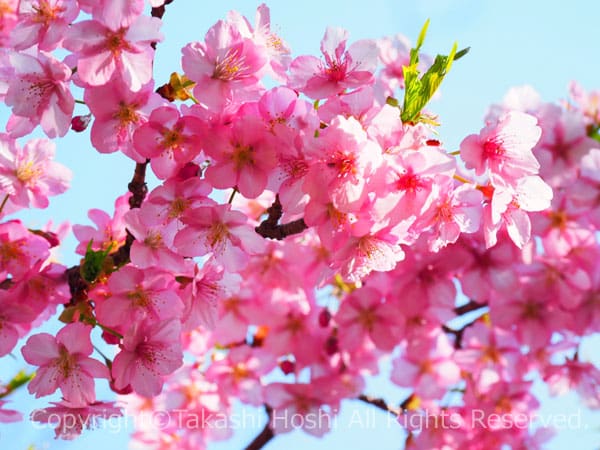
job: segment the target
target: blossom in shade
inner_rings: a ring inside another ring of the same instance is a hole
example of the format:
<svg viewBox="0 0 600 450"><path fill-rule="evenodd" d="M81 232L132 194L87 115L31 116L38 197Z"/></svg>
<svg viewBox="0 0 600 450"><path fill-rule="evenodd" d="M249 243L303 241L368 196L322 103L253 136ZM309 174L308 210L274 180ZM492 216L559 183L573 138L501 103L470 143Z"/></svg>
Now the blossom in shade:
<svg viewBox="0 0 600 450"><path fill-rule="evenodd" d="M105 402L99 401L84 405L73 404L68 401L64 400L60 402L51 402L52 406L34 410L31 415L32 420L39 423L56 425L55 432L56 438L60 438L70 440L77 438L82 433L83 429L93 429L98 423L98 418L111 419L123 416L121 408L116 406L113 402Z"/></svg>

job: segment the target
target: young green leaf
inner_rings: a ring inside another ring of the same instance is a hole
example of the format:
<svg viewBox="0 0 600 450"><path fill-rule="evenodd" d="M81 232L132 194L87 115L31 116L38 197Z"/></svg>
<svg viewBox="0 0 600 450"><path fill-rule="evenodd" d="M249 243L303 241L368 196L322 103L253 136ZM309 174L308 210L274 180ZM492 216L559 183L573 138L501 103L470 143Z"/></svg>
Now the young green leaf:
<svg viewBox="0 0 600 450"><path fill-rule="evenodd" d="M421 111L433 96L451 67L454 60L461 58L468 53L469 47L458 51L456 42L448 55L437 55L433 63L425 73L421 76L418 68L419 58L419 51L423 44L430 20L427 20L420 33L415 48L411 49L409 66L403 66L403 70L405 85L405 94L401 116L401 120L405 123L413 123L422 121Z"/></svg>
<svg viewBox="0 0 600 450"><path fill-rule="evenodd" d="M92 240L88 244L84 260L80 270L82 278L89 283L94 282L103 271L105 261L110 251L112 246L105 250L96 251L92 250Z"/></svg>

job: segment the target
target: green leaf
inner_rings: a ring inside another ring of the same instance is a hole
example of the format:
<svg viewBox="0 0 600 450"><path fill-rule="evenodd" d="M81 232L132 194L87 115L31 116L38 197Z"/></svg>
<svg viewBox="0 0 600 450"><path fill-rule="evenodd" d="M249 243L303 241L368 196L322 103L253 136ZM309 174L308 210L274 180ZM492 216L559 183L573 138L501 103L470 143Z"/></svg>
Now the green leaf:
<svg viewBox="0 0 600 450"><path fill-rule="evenodd" d="M29 374L24 371L26 370L20 370L6 385L3 393L0 393L0 399L8 395L15 390L29 382L35 375L35 371Z"/></svg>
<svg viewBox="0 0 600 450"><path fill-rule="evenodd" d="M92 250L92 240L89 241L84 260L80 270L82 278L89 283L93 283L100 275L102 273L105 261L112 247L112 244L108 249L97 251Z"/></svg>
<svg viewBox="0 0 600 450"><path fill-rule="evenodd" d="M600 126L596 125L594 126L589 127L588 132L588 136L598 142L600 142Z"/></svg>
<svg viewBox="0 0 600 450"><path fill-rule="evenodd" d="M421 76L418 66L419 60L419 51L423 44L429 24L428 18L420 33L415 48L411 49L409 66L403 66L403 72L405 84L405 94L401 116L401 120L405 123L414 123L422 121L421 111L433 96L451 67L454 60L459 59L468 53L469 47L458 51L456 42L448 55L437 55L431 67Z"/></svg>

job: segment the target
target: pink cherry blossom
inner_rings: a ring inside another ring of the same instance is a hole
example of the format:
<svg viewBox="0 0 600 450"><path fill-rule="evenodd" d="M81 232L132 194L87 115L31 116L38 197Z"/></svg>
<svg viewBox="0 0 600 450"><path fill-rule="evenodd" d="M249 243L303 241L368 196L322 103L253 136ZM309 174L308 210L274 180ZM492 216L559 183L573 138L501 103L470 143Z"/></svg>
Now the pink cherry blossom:
<svg viewBox="0 0 600 450"><path fill-rule="evenodd" d="M84 96L85 101L94 117L91 133L91 142L100 153L110 153L120 150L128 156L138 162L144 162L146 158L136 151L133 144L133 138L135 130L147 121L152 110L167 103L161 97L154 93L152 83L140 87L137 93L130 91L124 83L116 82L110 85L86 89Z"/></svg>
<svg viewBox="0 0 600 450"><path fill-rule="evenodd" d="M318 418L321 416L322 420L316 420L315 423L311 423L307 420L300 421L300 427L308 433L314 436L321 436L326 433L333 422L333 416L335 412L327 412L320 406L326 403L326 398L328 393L313 384L300 384L270 383L265 390L265 398L277 414L271 417L271 428L277 434L289 432L293 430L292 420L285 420L285 417L298 417L300 416Z"/></svg>
<svg viewBox="0 0 600 450"><path fill-rule="evenodd" d="M18 12L19 0L8 0L3 2L3 7L0 11L0 45L7 48L10 44L11 33L18 21Z"/></svg>
<svg viewBox="0 0 600 450"><path fill-rule="evenodd" d="M78 3L67 0L20 0L19 5L19 20L11 36L11 44L15 50L23 50L37 44L39 50L51 51L59 46L71 24L79 13Z"/></svg>
<svg viewBox="0 0 600 450"><path fill-rule="evenodd" d="M270 11L268 6L263 3L257 7L255 19L255 27L251 26L248 20L236 11L230 11L227 18L229 22L234 23L241 34L245 37L251 38L256 43L266 48L266 55L271 69L270 73L278 80L286 80L286 72L291 61L291 52L289 47L285 41L272 30L270 20Z"/></svg>
<svg viewBox="0 0 600 450"><path fill-rule="evenodd" d="M290 67L289 86L300 91L312 98L318 99L325 98L340 93L346 89L356 88L373 82L373 76L377 63L378 52L375 41L363 40L355 42L346 51L346 44L348 37L348 32L340 28L329 27L326 32L321 42L321 50L325 59L324 63L314 56L300 56L293 61Z"/></svg>
<svg viewBox="0 0 600 450"><path fill-rule="evenodd" d="M540 138L541 131L537 124L537 119L531 115L514 111L504 114L499 118L497 123L491 123L481 130L480 135L471 135L464 139L461 145L460 153L468 168L474 168L477 175L483 174L487 167L493 173L504 177L508 182L521 176L537 174L540 166L538 162L531 151Z"/></svg>
<svg viewBox="0 0 600 450"><path fill-rule="evenodd" d="M213 187L222 189L232 187L236 187L241 194L248 198L257 198L266 188L270 172L277 164L275 150L277 142L272 135L267 134L263 122L252 116L243 116L235 120L231 127L223 127L213 130L213 136L206 146L206 153L215 161L206 169L206 179L211 183Z"/></svg>
<svg viewBox="0 0 600 450"><path fill-rule="evenodd" d="M110 296L99 303L96 309L96 316L99 322L105 325L118 330L126 330L134 324L146 319L157 321L162 321L174 318L180 318L183 310L183 304L175 289L175 283L171 275L154 268L143 270L130 266L125 266L110 277L106 287Z"/></svg>
<svg viewBox="0 0 600 450"><path fill-rule="evenodd" d="M55 337L47 333L41 333L30 337L22 350L22 354L27 362L39 366L36 376L28 385L29 392L39 397L53 393L59 387L65 399L75 405L82 406L95 402L94 378L108 378L109 374L107 367L98 361L89 357L93 350L89 335L92 328L81 323L71 323L62 328Z"/></svg>
<svg viewBox="0 0 600 450"><path fill-rule="evenodd" d="M192 161L199 153L202 145L200 133L203 129L203 123L197 118L193 116L185 116L181 117L177 109L172 107L161 107L153 110L147 122L137 129L133 137L134 147L140 155L150 159L151 165L154 172L159 178L164 179L173 175L187 163Z"/></svg>
<svg viewBox="0 0 600 450"><path fill-rule="evenodd" d="M30 232L20 221L14 220L0 223L0 279L10 278L14 281L18 281L26 275L30 269L45 261L49 256L49 243L45 239Z"/></svg>
<svg viewBox="0 0 600 450"><path fill-rule="evenodd" d="M408 348L406 354L394 360L391 380L401 386L409 386L415 389L415 394L427 399L438 398L445 392L447 388L458 382L460 378L460 367L453 361L452 356L454 351L446 335L439 333L435 339L419 342L413 347Z"/></svg>
<svg viewBox="0 0 600 450"><path fill-rule="evenodd" d="M239 276L226 272L224 268L209 260L200 269L196 264L194 267L194 273L188 289L182 296L184 303L184 310L182 324L184 330L190 331L200 326L210 329L214 329L218 316L218 303L220 299L229 297L239 289L239 285L241 280Z"/></svg>
<svg viewBox="0 0 600 450"><path fill-rule="evenodd" d="M243 36L235 23L220 20L206 34L204 42L194 42L183 48L182 66L186 75L197 84L193 92L199 101L207 105L209 109L214 110L222 109L233 102L255 99L260 88L259 84L260 72L266 62L265 48L256 44L253 40Z"/></svg>
<svg viewBox="0 0 600 450"><path fill-rule="evenodd" d="M335 314L335 320L339 327L338 333L340 344L345 350L351 351L360 346L364 337L368 336L378 348L389 351L399 344L402 333L401 323L397 319L394 305L384 302L381 293L374 289L366 287L344 298L339 311Z"/></svg>
<svg viewBox="0 0 600 450"><path fill-rule="evenodd" d="M113 362L112 371L115 387L120 390L130 385L136 393L148 397L153 397L161 392L163 384L163 377L173 372L183 364L180 340L180 322L176 319L152 323L144 321L129 329L124 337L121 351L116 356Z"/></svg>
<svg viewBox="0 0 600 450"><path fill-rule="evenodd" d="M68 188L71 177L71 171L53 160L55 153L55 143L44 139L33 139L27 142L23 148L19 147L17 143L5 135L0 135L0 186L9 197L10 204L6 210L17 209L28 207L45 208L49 205L48 197L63 193Z"/></svg>
<svg viewBox="0 0 600 450"><path fill-rule="evenodd" d="M9 354L15 347L19 338L25 335L29 331L30 323L36 318L36 312L29 306L21 302L15 302L16 297L11 291L0 290L0 357Z"/></svg>
<svg viewBox="0 0 600 450"><path fill-rule="evenodd" d="M4 423L17 422L22 420L22 414L15 410L9 409L5 409L4 406L7 402L3 400L0 400L0 423Z"/></svg>
<svg viewBox="0 0 600 450"><path fill-rule="evenodd" d="M113 217L101 210L97 209L92 209L88 211L88 217L95 223L96 228L91 226L75 224L73 227L73 233L80 242L76 249L76 254L85 255L89 244L92 243L91 248L96 251L103 250L110 250L111 253L117 250L120 246L124 244L127 236L123 216L129 209L129 200L132 194L128 193L115 199L115 211Z"/></svg>
<svg viewBox="0 0 600 450"><path fill-rule="evenodd" d="M474 233L479 229L481 217L480 209L483 197L481 192L468 185L463 185L451 190L450 185L446 184L441 186L435 184L432 196L432 203L414 226L432 230L432 235L429 240L429 250L436 252L450 243L455 243L461 233Z"/></svg>
<svg viewBox="0 0 600 450"><path fill-rule="evenodd" d="M64 400L60 402L51 402L52 406L41 409L34 410L31 415L32 420L40 423L56 425L55 432L56 437L71 440L76 438L81 435L83 429L93 429L97 424L99 418L109 419L120 418L123 414L121 408L116 406L113 402L105 402L99 401L84 405L74 404L68 401Z"/></svg>
<svg viewBox="0 0 600 450"><path fill-rule="evenodd" d="M275 366L275 359L271 354L260 349L255 349L248 347L239 347L231 350L223 360L215 361L207 371L206 375L209 380L213 380L218 386L220 391L226 396L236 395L244 402L258 406L264 402L263 395L263 388L260 377L270 372Z"/></svg>
<svg viewBox="0 0 600 450"><path fill-rule="evenodd" d="M177 233L174 243L180 253L186 256L201 256L210 253L214 254L216 260L233 270L243 267L247 262L249 253L255 254L261 251L264 245L262 239L247 222L247 217L238 211L232 211L229 205L218 205L211 207L203 206L190 210L186 215L183 221L188 226Z"/></svg>
<svg viewBox="0 0 600 450"><path fill-rule="evenodd" d="M541 211L549 207L553 194L552 190L539 176L526 176L517 180L516 185L508 185L498 177L492 177L493 191L491 200L487 205L484 211L484 229L486 245L493 246L496 242L496 232L504 223L512 241L521 249L530 240L531 232L531 223L527 211Z"/></svg>
<svg viewBox="0 0 600 450"><path fill-rule="evenodd" d="M213 200L208 197L212 189L209 183L202 179L195 177L190 177L183 181L171 180L166 181L163 185L157 187L149 194L147 201L144 207L152 210L163 223L166 224L174 220L180 221L187 212L189 210L199 206L210 206L216 204Z"/></svg>
<svg viewBox="0 0 600 450"><path fill-rule="evenodd" d="M338 115L321 135L312 142L311 148L307 152L307 156L314 159L304 181L304 190L311 196L318 195L318 191L328 193L335 207L344 212L350 212L359 208L367 196L366 182L382 162L381 150L377 143L369 139L361 125L355 118L346 119Z"/></svg>
<svg viewBox="0 0 600 450"><path fill-rule="evenodd" d="M128 88L135 92L139 91L152 79L152 64L154 51L149 44L163 40L159 30L161 23L159 19L140 15L128 25L122 25L117 21L103 22L92 20L78 22L71 26L63 43L64 47L77 55L77 66L79 78L90 86L99 86L106 85L114 75L118 74Z"/></svg>
<svg viewBox="0 0 600 450"><path fill-rule="evenodd" d="M29 133L39 123L46 135L51 138L65 135L69 129L74 108L74 100L69 88L69 81L71 77L71 69L65 64L57 60L49 54L41 51L34 55L23 53L12 53L9 58L14 74L9 78L5 101L7 105L12 107L13 115L7 126L9 133L15 137L19 137Z"/></svg>
<svg viewBox="0 0 600 450"><path fill-rule="evenodd" d="M132 263L144 269L156 266L168 270L177 271L181 269L183 265L183 259L172 250L174 239L177 232L177 223L173 221L167 224L162 223L156 215L152 214L153 212L151 208L129 210L124 216L124 221L129 231L135 238L130 251L130 256Z"/></svg>

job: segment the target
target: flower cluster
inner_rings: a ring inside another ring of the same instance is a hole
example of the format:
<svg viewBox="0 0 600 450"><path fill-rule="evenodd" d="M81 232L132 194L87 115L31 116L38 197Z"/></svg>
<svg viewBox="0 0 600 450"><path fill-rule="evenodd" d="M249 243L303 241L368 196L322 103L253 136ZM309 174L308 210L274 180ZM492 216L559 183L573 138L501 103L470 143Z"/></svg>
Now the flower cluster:
<svg viewBox="0 0 600 450"><path fill-rule="evenodd" d="M137 165L129 193L116 199L114 214L91 208L88 216L94 225L73 225L81 263L67 270L50 259L50 249L60 242L56 232L28 229L17 219L0 222L0 356L10 353L18 341L64 304L60 320L66 324L55 336L44 332L29 336L20 353L37 370L27 389L38 398L60 391L63 400L31 416L42 423L57 415L82 417L75 427L59 422L56 436L73 439L92 418L120 414L118 407L96 398L95 379L106 379L134 415L156 408L185 414L189 419L159 427L139 427L132 438L144 448L203 448L209 440L229 438L229 431L210 425L210 419L230 415L234 400L268 408L271 433L285 433L294 427L277 419L273 411L306 417L325 411L336 414L344 399L363 399L366 377L380 372L379 360L393 354L391 382L411 390L399 417L450 411L456 420L450 428L407 429L409 448L523 448L541 448L543 438L518 425L517 417L534 415L539 405L530 389L532 376L540 376L556 394L571 388L579 391L590 407L600 407L600 370L578 356L580 342L600 329L600 248L595 237L600 225L600 144L592 138L600 127L596 94L572 85L573 104L544 104L530 88L513 89L501 105L492 106L480 132L465 137L457 151L445 148L426 113L404 122L396 98L416 80L406 74L417 69L416 51L401 37L351 42L347 30L328 27L321 42L321 56L292 56L288 45L271 29L269 8L259 6L254 24L235 11L210 28L203 39L182 48L181 71L160 87L155 85L152 66L166 2L151 1L152 18L144 14L144 1L28 0L1 12L0 40L8 43L0 55L0 95L13 112L0 139L0 219L21 209L48 207L48 197L65 191L71 172L53 160L55 144L45 139L31 139L22 146L15 141L39 126L50 139L90 127L90 144L100 153L122 152ZM103 344L114 349L114 357L93 358L92 329L101 329ZM511 418L489 427L471 420L474 411ZM75 90L82 91L89 115L73 117ZM160 184L146 193L145 168L150 167ZM303 421L304 431L319 436L328 431L327 422L317 427ZM14 420L13 410L0 409L0 421ZM456 54L436 58L430 70ZM279 84L267 88L266 76Z"/></svg>

